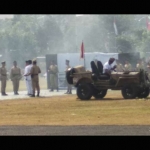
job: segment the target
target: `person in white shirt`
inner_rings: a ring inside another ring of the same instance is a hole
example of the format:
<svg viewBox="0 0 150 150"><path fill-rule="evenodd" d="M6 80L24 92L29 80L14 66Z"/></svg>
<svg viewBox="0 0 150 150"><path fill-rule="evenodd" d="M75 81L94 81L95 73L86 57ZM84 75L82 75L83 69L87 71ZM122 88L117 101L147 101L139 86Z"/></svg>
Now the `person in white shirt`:
<svg viewBox="0 0 150 150"><path fill-rule="evenodd" d="M108 75L110 77L111 72L114 71L115 71L116 67L116 65L115 65L112 67L113 62L115 61L115 58L110 58L109 61L104 64L104 69L103 67L104 74Z"/></svg>
<svg viewBox="0 0 150 150"><path fill-rule="evenodd" d="M33 91L32 84L31 75L32 61L30 60L28 60L28 64L29 64L26 68L26 74L23 76L26 76L27 80L28 89L28 93L29 95L33 95Z"/></svg>
<svg viewBox="0 0 150 150"><path fill-rule="evenodd" d="M26 61L26 65L24 70L24 76L26 85L27 91L27 95L29 95L29 91L28 84L27 76L25 76L26 73L27 75L27 66L29 65L28 61Z"/></svg>

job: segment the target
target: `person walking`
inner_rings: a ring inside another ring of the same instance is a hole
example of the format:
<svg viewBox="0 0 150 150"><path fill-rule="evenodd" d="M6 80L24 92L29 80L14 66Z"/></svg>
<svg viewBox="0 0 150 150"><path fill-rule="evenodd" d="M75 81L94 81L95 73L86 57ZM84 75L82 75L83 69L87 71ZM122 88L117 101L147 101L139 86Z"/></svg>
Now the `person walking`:
<svg viewBox="0 0 150 150"><path fill-rule="evenodd" d="M1 86L1 92L2 96L6 96L9 94L6 94L6 89L7 75L7 71L5 67L6 66L6 62L5 61L1 63L2 65L0 68L0 72Z"/></svg>
<svg viewBox="0 0 150 150"><path fill-rule="evenodd" d="M40 72L41 74L41 69L40 69L38 65L37 67L37 61L35 60L32 61L33 66L31 68L31 73L30 71L31 75L32 82L33 94L32 93L31 97L35 97L35 89L37 89L37 97L39 97L40 91L39 80L39 76L38 76Z"/></svg>
<svg viewBox="0 0 150 150"><path fill-rule="evenodd" d="M14 66L11 68L10 74L10 78L13 84L13 87L14 95L19 95L18 91L19 89L19 82L22 77L21 72L21 70L18 66L17 68L17 63L15 60L13 63Z"/></svg>

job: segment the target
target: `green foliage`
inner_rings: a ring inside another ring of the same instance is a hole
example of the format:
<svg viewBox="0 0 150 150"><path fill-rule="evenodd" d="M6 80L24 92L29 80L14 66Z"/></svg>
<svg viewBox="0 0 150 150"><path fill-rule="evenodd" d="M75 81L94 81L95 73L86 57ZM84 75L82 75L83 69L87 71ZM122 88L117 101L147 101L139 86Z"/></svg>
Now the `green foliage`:
<svg viewBox="0 0 150 150"><path fill-rule="evenodd" d="M24 60L34 58L38 56L43 56L46 54L56 53L75 52L80 52L80 47L83 40L86 52L132 52L136 51L143 52L148 52L150 45L150 31L147 31L146 26L146 15L84 15L80 17L76 17L75 15L14 15L13 19L0 20L0 54L2 54L4 59L10 58L9 60L11 64L14 59L17 60L24 65ZM116 37L113 24L115 18L118 34Z"/></svg>

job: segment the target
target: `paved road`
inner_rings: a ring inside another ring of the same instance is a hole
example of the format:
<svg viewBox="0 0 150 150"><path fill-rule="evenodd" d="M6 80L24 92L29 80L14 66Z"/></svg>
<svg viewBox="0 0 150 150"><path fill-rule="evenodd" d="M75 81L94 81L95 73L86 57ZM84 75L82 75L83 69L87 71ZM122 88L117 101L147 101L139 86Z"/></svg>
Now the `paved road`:
<svg viewBox="0 0 150 150"><path fill-rule="evenodd" d="M72 135L72 136L79 135L96 135L118 135L148 135L149 137L150 133L150 126L0 126L0 135L39 135L69 135L67 136Z"/></svg>

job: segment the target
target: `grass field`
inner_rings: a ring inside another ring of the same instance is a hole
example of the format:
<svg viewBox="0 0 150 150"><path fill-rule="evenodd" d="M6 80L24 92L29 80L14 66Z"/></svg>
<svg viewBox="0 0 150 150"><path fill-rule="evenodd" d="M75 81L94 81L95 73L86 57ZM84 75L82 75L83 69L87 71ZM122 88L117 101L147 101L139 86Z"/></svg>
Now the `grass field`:
<svg viewBox="0 0 150 150"><path fill-rule="evenodd" d="M39 78L40 88L43 89L47 89L47 82L45 78ZM13 92L13 88L12 81L10 80L7 81L6 92ZM19 91L26 91L26 87L25 80L21 80L20 83L19 87Z"/></svg>
<svg viewBox="0 0 150 150"><path fill-rule="evenodd" d="M144 99L123 100L122 95L121 96L120 91L116 92L110 91L103 100L98 100L92 99L89 101L81 101L76 99L76 95L60 96L51 97L47 98L34 98L28 99L14 100L0 101L0 125L150 125L150 98Z"/></svg>

